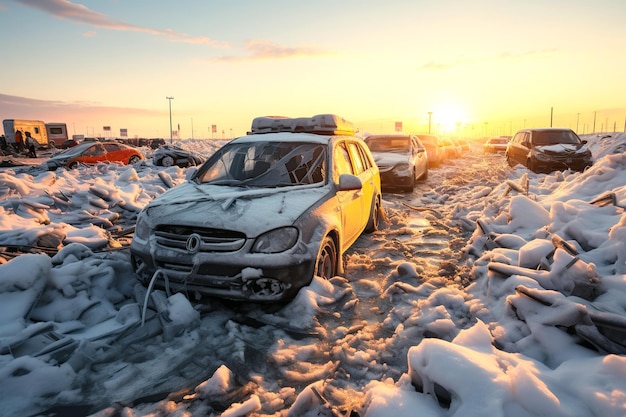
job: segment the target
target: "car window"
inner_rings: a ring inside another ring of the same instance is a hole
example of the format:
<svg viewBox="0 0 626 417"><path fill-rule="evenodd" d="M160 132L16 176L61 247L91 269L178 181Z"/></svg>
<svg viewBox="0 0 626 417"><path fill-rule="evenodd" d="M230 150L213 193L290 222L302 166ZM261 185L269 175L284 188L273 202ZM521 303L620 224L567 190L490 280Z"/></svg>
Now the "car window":
<svg viewBox="0 0 626 417"><path fill-rule="evenodd" d="M532 140L534 145L539 146L551 145L556 144L580 144L579 138L571 131L563 130L556 130L554 131L541 131L533 132L533 136Z"/></svg>
<svg viewBox="0 0 626 417"><path fill-rule="evenodd" d="M333 167L333 180L338 183L339 179L340 174L354 174L354 172L351 161L349 153L345 146L344 142L337 144L334 150Z"/></svg>
<svg viewBox="0 0 626 417"><path fill-rule="evenodd" d="M108 152L115 152L120 150L120 146L116 144L110 143L107 143L103 144L103 146L107 153Z"/></svg>
<svg viewBox="0 0 626 417"><path fill-rule="evenodd" d="M195 178L200 183L210 183L218 185L227 185L257 187L271 187L318 183L326 180L326 156L325 145L312 143L259 141L253 142L230 143L217 151L200 170Z"/></svg>
<svg viewBox="0 0 626 417"><path fill-rule="evenodd" d="M84 155L89 156L95 156L102 155L106 152L105 151L101 144L95 144L87 149L84 153Z"/></svg>
<svg viewBox="0 0 626 417"><path fill-rule="evenodd" d="M363 158L357 144L352 142L348 142L348 147L350 155L353 165L354 169L354 173L358 175L365 171L367 169L363 162Z"/></svg>
<svg viewBox="0 0 626 417"><path fill-rule="evenodd" d="M361 144L357 144L357 147L361 156L362 163L366 171L374 166L374 161L372 160L369 152L367 152Z"/></svg>

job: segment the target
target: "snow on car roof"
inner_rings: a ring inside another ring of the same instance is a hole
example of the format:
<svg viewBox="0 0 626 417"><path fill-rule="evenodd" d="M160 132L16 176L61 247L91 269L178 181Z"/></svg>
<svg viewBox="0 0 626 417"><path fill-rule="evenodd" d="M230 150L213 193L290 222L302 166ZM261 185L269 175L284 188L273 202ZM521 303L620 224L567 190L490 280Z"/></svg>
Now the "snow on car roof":
<svg viewBox="0 0 626 417"><path fill-rule="evenodd" d="M352 123L341 117L333 114L319 114L311 117L305 117L291 118L279 116L272 116L256 117L253 121L249 135L283 132L300 133L310 133L324 135L355 135L355 129Z"/></svg>
<svg viewBox="0 0 626 417"><path fill-rule="evenodd" d="M324 135L309 133L299 133L281 132L279 133L266 133L261 135L257 134L252 134L234 139L232 142L240 143L265 141L282 142L303 142L312 143L327 144L334 135Z"/></svg>

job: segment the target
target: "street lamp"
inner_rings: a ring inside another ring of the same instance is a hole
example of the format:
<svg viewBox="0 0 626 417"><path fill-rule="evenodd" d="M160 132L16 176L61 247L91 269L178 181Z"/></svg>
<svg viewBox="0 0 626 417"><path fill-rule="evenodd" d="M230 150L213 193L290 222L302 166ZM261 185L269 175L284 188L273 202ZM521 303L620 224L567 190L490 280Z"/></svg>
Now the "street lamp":
<svg viewBox="0 0 626 417"><path fill-rule="evenodd" d="M170 144L172 144L172 119L171 104L171 100L175 98L173 97L166 97L166 98L169 102L169 110L170 128Z"/></svg>

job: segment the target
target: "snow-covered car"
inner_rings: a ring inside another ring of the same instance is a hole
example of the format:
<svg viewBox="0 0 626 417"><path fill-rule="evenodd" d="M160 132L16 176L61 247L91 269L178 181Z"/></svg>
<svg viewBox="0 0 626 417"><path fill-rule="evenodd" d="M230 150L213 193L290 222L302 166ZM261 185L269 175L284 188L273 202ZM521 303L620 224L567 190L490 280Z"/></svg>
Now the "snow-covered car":
<svg viewBox="0 0 626 417"><path fill-rule="evenodd" d="M126 164L133 164L144 160L144 155L135 148L116 142L92 142L91 141L81 143L58 153L49 158L45 163L49 170L55 170L60 167L65 167L71 169L75 168L82 164L95 164L104 162Z"/></svg>
<svg viewBox="0 0 626 417"><path fill-rule="evenodd" d="M535 173L547 173L552 171L569 169L577 171L582 171L592 164L592 154L586 145L587 141L582 141L575 132L567 128L538 128L534 129L524 129L517 132L508 144L505 154L508 164L512 167L518 164L523 165Z"/></svg>
<svg viewBox="0 0 626 417"><path fill-rule="evenodd" d="M366 144L354 134L352 124L335 115L326 114L305 118L260 117L253 120L251 132L228 143L213 154L188 181L163 193L144 208L138 216L134 237L130 246L132 263L139 280L148 287L165 286L176 291L240 300L275 301L291 299L316 276L328 279L343 272L342 255L362 233L376 230L382 213L382 202L379 170Z"/></svg>
<svg viewBox="0 0 626 417"><path fill-rule="evenodd" d="M413 135L390 134L388 135L370 135L364 139L369 148L380 171L381 182L383 187L396 188L408 191L413 191L417 180L427 180L429 164L426 149L419 139L419 138Z"/></svg>
<svg viewBox="0 0 626 417"><path fill-rule="evenodd" d="M496 137L492 137L488 139L483 145L483 153L494 153L505 152L509 141L512 138L509 136L498 136Z"/></svg>
<svg viewBox="0 0 626 417"><path fill-rule="evenodd" d="M200 165L204 162L205 158L199 155L176 146L165 145L157 148L153 155L153 164L157 166L163 166L167 167L177 165L175 166L184 167Z"/></svg>
<svg viewBox="0 0 626 417"><path fill-rule="evenodd" d="M418 137L423 145L425 146L429 161L429 167L435 167L445 160L445 154L441 150L439 142L440 141L439 137L435 135L425 134L417 134Z"/></svg>

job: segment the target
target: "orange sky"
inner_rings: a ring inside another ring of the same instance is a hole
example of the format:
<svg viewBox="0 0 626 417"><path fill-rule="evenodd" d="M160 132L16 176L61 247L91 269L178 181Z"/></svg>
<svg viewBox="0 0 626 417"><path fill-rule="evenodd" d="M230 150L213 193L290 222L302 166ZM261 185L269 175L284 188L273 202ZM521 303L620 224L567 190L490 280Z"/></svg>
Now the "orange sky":
<svg viewBox="0 0 626 417"><path fill-rule="evenodd" d="M230 137L245 134L253 118L262 115L305 116L332 112L353 121L361 132L393 132L396 121L401 121L405 132L427 131L430 114L431 130L442 135L477 136L514 133L517 128L554 125L571 127L581 133L591 133L595 119L596 131L623 131L626 120L626 85L623 81L626 3L614 0L586 1L444 1L429 3L404 0L385 3L371 0L335 2L296 3L278 0L241 5L193 0L174 10L168 1L152 0L150 13L145 13L144 3L52 0L40 1L12 0L0 5L1 25L11 33L11 42L2 42L0 50L7 59L0 82L0 117L66 122L71 133L99 136L108 125L114 137L123 127L131 137L169 137L169 100L171 96L173 128L184 138Z"/></svg>

